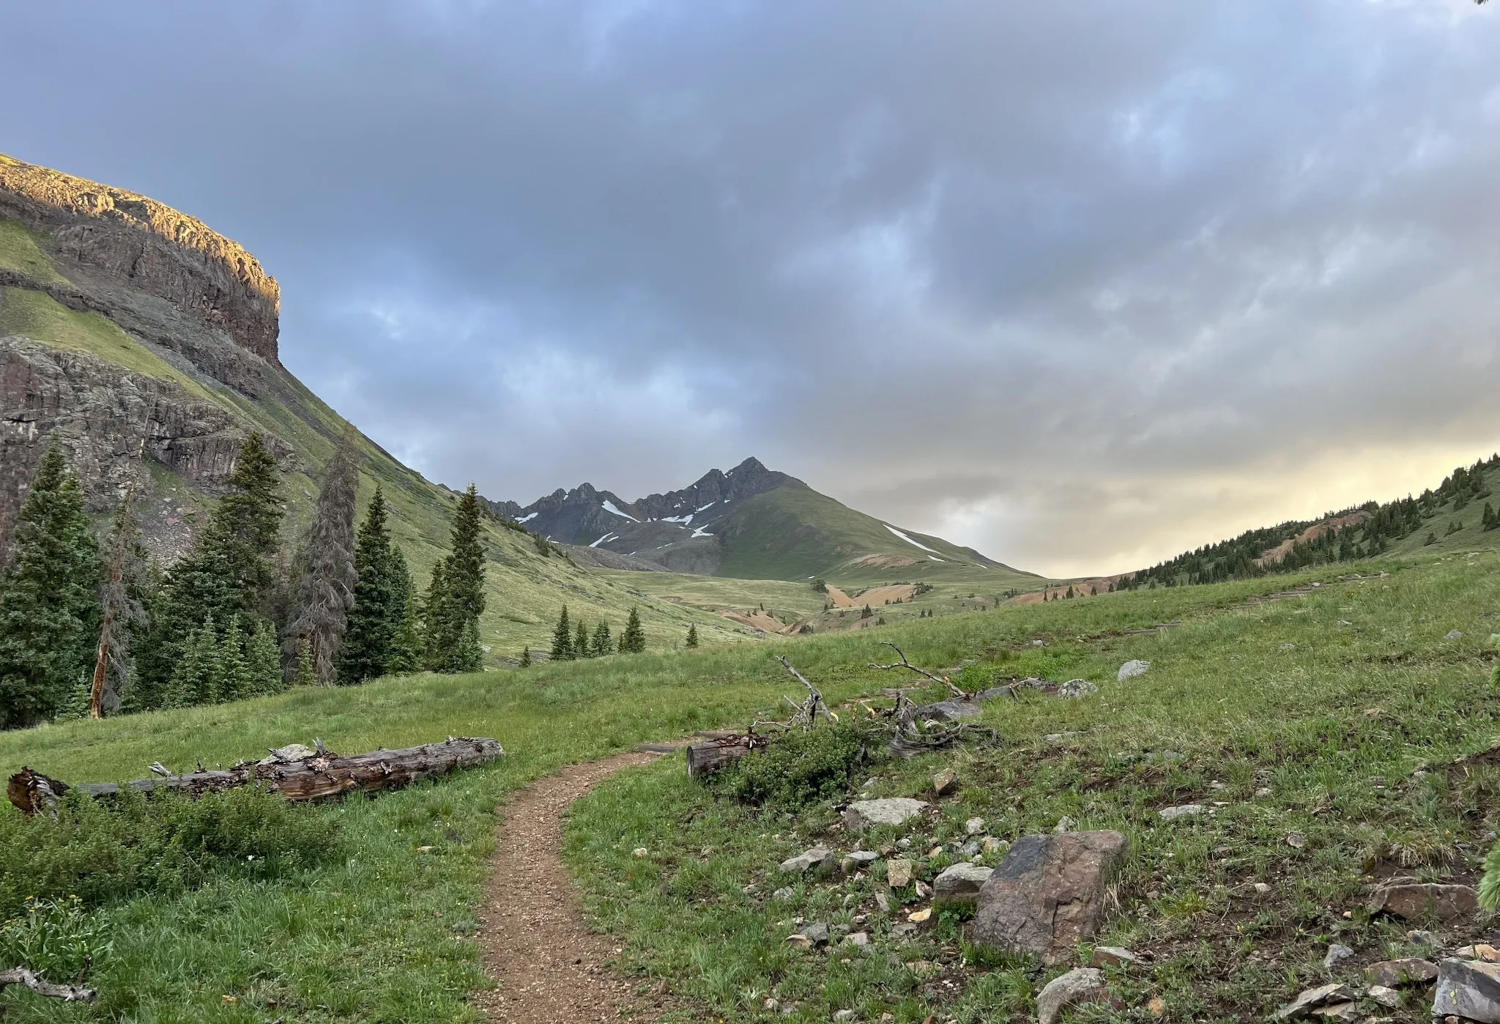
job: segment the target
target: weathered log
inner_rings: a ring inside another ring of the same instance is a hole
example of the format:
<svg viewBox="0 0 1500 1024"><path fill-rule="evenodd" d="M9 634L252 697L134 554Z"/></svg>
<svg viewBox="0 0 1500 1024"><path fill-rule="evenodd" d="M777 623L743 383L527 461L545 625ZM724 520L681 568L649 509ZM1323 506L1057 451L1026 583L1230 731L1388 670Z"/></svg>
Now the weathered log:
<svg viewBox="0 0 1500 1024"><path fill-rule="evenodd" d="M10 985L20 985L42 996L61 999L70 1002L77 1001L91 1003L97 998L97 990L78 985L58 984L49 982L30 970L23 967L17 967L12 969L0 971L0 991Z"/></svg>
<svg viewBox="0 0 1500 1024"><path fill-rule="evenodd" d="M505 753L496 739L450 738L446 741L398 750L381 750L343 758L327 750L290 754L276 752L259 762L243 762L232 768L137 780L124 785L140 793L179 792L194 796L256 784L295 803L334 799L352 791L369 792L401 788L418 780L494 761ZM9 779L7 794L11 803L29 815L52 809L62 795L72 788L97 799L111 800L119 795L122 786L111 784L67 784L25 767Z"/></svg>
<svg viewBox="0 0 1500 1024"><path fill-rule="evenodd" d="M740 741L722 740L701 744L692 745L686 748L687 773L690 779L699 780L717 773L746 755L752 748L747 736L734 738Z"/></svg>

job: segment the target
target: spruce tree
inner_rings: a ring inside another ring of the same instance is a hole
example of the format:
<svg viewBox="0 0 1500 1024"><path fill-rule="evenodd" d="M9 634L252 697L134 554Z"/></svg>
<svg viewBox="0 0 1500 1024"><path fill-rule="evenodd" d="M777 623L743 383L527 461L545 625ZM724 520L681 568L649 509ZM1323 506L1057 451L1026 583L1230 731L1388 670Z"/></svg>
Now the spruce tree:
<svg viewBox="0 0 1500 1024"><path fill-rule="evenodd" d="M453 660L452 672L469 673L481 671L483 667L483 648L481 644L477 619L471 618L465 622Z"/></svg>
<svg viewBox="0 0 1500 1024"><path fill-rule="evenodd" d="M340 654L339 676L342 683L351 684L380 676L388 672L392 659L392 648L405 616L409 574L404 587L398 577L399 550L392 545L387 526L387 513L382 490L378 485L358 532L355 553L356 580L353 606L349 612L347 629ZM406 572L403 558L399 570Z"/></svg>
<svg viewBox="0 0 1500 1024"><path fill-rule="evenodd" d="M167 685L164 705L170 707L186 707L212 703L220 699L221 687L220 658L220 638L211 615L197 627L187 639Z"/></svg>
<svg viewBox="0 0 1500 1024"><path fill-rule="evenodd" d="M315 685L317 681L313 666L312 658L307 644L304 643L299 650L292 685L296 687L309 687Z"/></svg>
<svg viewBox="0 0 1500 1024"><path fill-rule="evenodd" d="M220 639L218 659L219 686L220 698L225 701L244 699L255 695L258 691L249 669L245 654L247 638L244 628L239 618L235 618L227 626Z"/></svg>
<svg viewBox="0 0 1500 1024"><path fill-rule="evenodd" d="M472 483L461 497L455 511L451 533L451 551L442 564L441 584L429 592L427 622L429 667L440 672L469 671L464 666L472 662L472 652L465 637L471 624L477 636L478 620L485 608L484 579L485 574L483 550L480 541L481 511L476 488ZM440 579L435 571L434 582Z"/></svg>
<svg viewBox="0 0 1500 1024"><path fill-rule="evenodd" d="M229 491L216 507L211 525L213 543L223 551L233 583L239 594L241 611L268 616L274 577L273 557L278 549L279 530L285 511L279 488L277 465L260 432L252 432L240 448L228 481Z"/></svg>
<svg viewBox="0 0 1500 1024"><path fill-rule="evenodd" d="M572 632L569 621L567 608L564 604L555 630L550 653L550 661L565 661L574 659Z"/></svg>
<svg viewBox="0 0 1500 1024"><path fill-rule="evenodd" d="M421 669L425 642L422 626L424 612L421 599L417 594L406 562L399 548L393 548L392 575L396 597L391 607L400 607L400 620L392 640L386 673L394 675L415 673Z"/></svg>
<svg viewBox="0 0 1500 1024"><path fill-rule="evenodd" d="M101 568L98 546L90 526L81 489L67 464L55 436L47 448L17 519L10 562L0 576L0 725L9 728L32 725L56 715L91 679L100 621L98 596Z"/></svg>
<svg viewBox="0 0 1500 1024"><path fill-rule="evenodd" d="M584 622L581 618L577 623L576 631L573 643L573 650L576 658L591 658L595 652L591 646L589 633Z"/></svg>
<svg viewBox="0 0 1500 1024"><path fill-rule="evenodd" d="M699 640L696 625L691 623L685 641L686 648L697 648L699 645Z"/></svg>
<svg viewBox="0 0 1500 1024"><path fill-rule="evenodd" d="M335 682L337 662L356 586L354 526L358 473L351 432L346 431L327 467L311 521L299 554L300 571L284 649L289 665L298 657L303 643L307 644L317 682L328 686Z"/></svg>
<svg viewBox="0 0 1500 1024"><path fill-rule="evenodd" d="M267 621L261 620L256 622L246 642L246 669L250 684L250 692L256 694L278 693L286 689L288 682L283 668L281 652L273 628Z"/></svg>
<svg viewBox="0 0 1500 1024"><path fill-rule="evenodd" d="M646 647L645 637L637 608L633 606L629 615L626 626L620 638L619 649L621 653L640 653L645 651Z"/></svg>
<svg viewBox="0 0 1500 1024"><path fill-rule="evenodd" d="M532 659L529 645L523 646L523 651L519 660L519 668L529 668L532 664Z"/></svg>
<svg viewBox="0 0 1500 1024"><path fill-rule="evenodd" d="M607 621L601 620L593 632L591 650L592 656L598 657L614 654L614 643Z"/></svg>

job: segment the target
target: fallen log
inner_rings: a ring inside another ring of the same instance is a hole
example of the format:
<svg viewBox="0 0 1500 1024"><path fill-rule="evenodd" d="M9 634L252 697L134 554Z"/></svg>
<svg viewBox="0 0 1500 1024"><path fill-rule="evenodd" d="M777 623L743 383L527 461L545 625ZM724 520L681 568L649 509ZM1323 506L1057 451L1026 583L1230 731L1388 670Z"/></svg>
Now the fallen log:
<svg viewBox="0 0 1500 1024"><path fill-rule="evenodd" d="M686 751L687 774L690 779L699 780L722 770L746 755L753 749L751 737L742 735L689 746ZM762 744L753 744L757 747Z"/></svg>
<svg viewBox="0 0 1500 1024"><path fill-rule="evenodd" d="M397 789L426 778L494 761L505 753L496 739L450 738L446 741L396 750L379 750L346 758L320 748L317 752L299 745L278 749L259 762L243 762L231 768L174 775L161 768L162 776L124 783L124 787L142 793L177 792L195 796L246 786L259 786L292 802L311 802L335 799L353 791L368 792ZM9 779L7 793L10 802L28 815L51 810L70 788L97 799L112 800L121 793L121 785L85 783L71 785L25 767Z"/></svg>
<svg viewBox="0 0 1500 1024"><path fill-rule="evenodd" d="M71 1002L77 1001L91 1003L97 998L97 990L78 985L58 984L49 982L35 973L23 967L17 967L12 969L0 971L0 992L10 985L20 985L39 995Z"/></svg>

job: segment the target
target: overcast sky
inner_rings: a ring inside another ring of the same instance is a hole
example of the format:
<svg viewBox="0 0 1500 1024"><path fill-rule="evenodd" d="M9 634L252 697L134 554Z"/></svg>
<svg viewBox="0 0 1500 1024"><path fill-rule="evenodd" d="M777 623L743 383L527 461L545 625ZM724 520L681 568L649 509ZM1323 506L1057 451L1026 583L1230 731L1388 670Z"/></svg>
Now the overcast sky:
<svg viewBox="0 0 1500 1024"><path fill-rule="evenodd" d="M628 497L676 487L751 454L858 508L1054 576L1130 569L1238 530L1435 484L1449 467L1500 448L1500 8L1464 0L1160 2L571 2L47 3L8 6L0 34L0 152L153 195L246 244L283 285L282 361L362 429L432 478L522 502L586 479Z"/></svg>

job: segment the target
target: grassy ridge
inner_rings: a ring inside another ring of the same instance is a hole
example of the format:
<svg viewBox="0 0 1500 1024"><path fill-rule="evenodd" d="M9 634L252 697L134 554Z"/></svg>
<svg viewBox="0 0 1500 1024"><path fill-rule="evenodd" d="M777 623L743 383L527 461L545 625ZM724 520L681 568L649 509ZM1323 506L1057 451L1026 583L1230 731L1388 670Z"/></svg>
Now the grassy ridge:
<svg viewBox="0 0 1500 1024"><path fill-rule="evenodd" d="M0 771L26 763L66 779L111 779L139 775L152 759L177 767L252 757L267 747L317 736L342 753L450 735L496 735L509 751L502 764L391 796L305 811L342 824L351 858L269 883L227 879L180 898L143 897L109 911L117 949L97 970L106 998L97 1008L63 1007L8 994L12 1020L267 1021L474 1021L465 994L481 983L472 933L497 802L515 787L560 765L707 727L738 724L797 688L767 654L783 650L837 702L896 682L867 667L887 637L903 644L915 662L951 670L964 685L987 683L996 672L1100 680L1099 697L1074 702L1037 698L992 708L988 722L1005 736L1002 749L954 755L965 785L934 841L948 841L966 816L981 814L1004 839L1048 827L1066 813L1086 827L1124 827L1135 847L1108 938L1159 952L1155 967L1133 992L1164 991L1183 1014L1226 1020L1311 975L1330 935L1370 953L1399 947L1398 930L1338 912L1358 905L1362 869L1397 849L1415 870L1446 876L1472 869L1500 782L1491 768L1455 784L1396 785L1413 766L1487 746L1498 729L1500 702L1487 689L1489 635L1500 596L1500 559L1491 553L1417 565L1390 563L1391 576L1340 584L1342 568L1210 587L1146 591L928 620L873 631L450 677L424 677L0 735ZM841 921L843 889L799 887L795 906L769 904L774 863L803 847L832 817L827 808L754 812L709 800L672 763L626 775L577 808L569 848L605 923L625 934L630 961L717 1012L753 1020L768 993L799 1008L793 1019L826 1020L833 1009L861 1007L914 1022L938 1008L964 1022L1028 1004L1033 980L1016 965L955 968L942 951L963 949L956 919L887 957L826 958L788 952L783 941L792 913ZM1168 827L1153 817L1158 807L1200 798L1230 801L1215 818ZM920 792L935 763L919 761L880 770L879 794ZM1230 890L1258 877L1276 883L1276 898L1215 931L1237 903ZM1221 986L1212 963L1274 945L1283 961L1248 962L1243 982ZM1128 656L1153 660L1148 676L1116 685L1112 670ZM904 965L938 962L957 988L941 988ZM1326 584L1292 599L1255 603L1262 597L1316 579ZM1302 851L1281 842L1290 830L1309 837ZM1161 633L1125 634L1167 622L1182 623ZM1167 749L1186 755L1182 762L1151 759ZM0 829L18 828L18 816L0 814ZM1376 774L1394 782L1387 791L1366 782ZM1055 746L1043 736L1076 733Z"/></svg>

